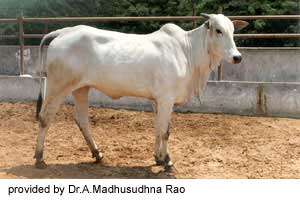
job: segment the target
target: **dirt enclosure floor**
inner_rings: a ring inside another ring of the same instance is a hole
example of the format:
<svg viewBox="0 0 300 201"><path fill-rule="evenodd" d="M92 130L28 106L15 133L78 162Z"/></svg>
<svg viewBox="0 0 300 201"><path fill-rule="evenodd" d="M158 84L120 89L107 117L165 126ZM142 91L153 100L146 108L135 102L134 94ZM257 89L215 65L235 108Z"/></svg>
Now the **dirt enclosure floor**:
<svg viewBox="0 0 300 201"><path fill-rule="evenodd" d="M89 112L91 133L104 154L104 158L102 164L94 164L84 139L74 121L73 115L74 109L72 105L63 105L49 131L45 145L45 157L48 167L42 170L35 168L33 156L35 147L38 125L35 119L34 104L13 103L0 103L0 178L300 178L300 120L283 118L243 117L245 116L180 113L174 113L172 117L172 125L169 146L171 157L175 165L172 172L165 172L163 168L154 165L153 149L154 145L153 113L134 111L90 108Z"/></svg>

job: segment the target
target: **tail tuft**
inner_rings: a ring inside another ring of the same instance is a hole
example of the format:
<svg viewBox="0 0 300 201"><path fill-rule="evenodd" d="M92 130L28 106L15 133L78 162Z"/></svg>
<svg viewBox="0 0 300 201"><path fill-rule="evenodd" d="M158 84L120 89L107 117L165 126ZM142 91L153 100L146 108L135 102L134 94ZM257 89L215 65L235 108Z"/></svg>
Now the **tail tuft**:
<svg viewBox="0 0 300 201"><path fill-rule="evenodd" d="M36 118L38 121L39 117L39 113L40 113L43 101L42 94L40 90L39 94L36 106Z"/></svg>

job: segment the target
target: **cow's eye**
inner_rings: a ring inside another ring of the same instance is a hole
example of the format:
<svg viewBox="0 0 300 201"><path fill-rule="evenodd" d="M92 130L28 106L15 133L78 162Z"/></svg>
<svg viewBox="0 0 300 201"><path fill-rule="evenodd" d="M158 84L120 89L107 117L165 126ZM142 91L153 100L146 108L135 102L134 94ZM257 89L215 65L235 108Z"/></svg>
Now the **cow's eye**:
<svg viewBox="0 0 300 201"><path fill-rule="evenodd" d="M218 34L222 34L222 31L220 29L216 29L216 31Z"/></svg>

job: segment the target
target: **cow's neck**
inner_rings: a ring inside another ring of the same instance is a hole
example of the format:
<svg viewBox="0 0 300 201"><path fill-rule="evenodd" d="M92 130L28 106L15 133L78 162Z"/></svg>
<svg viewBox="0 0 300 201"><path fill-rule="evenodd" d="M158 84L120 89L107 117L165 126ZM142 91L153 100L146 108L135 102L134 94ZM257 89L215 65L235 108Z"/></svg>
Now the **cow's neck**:
<svg viewBox="0 0 300 201"><path fill-rule="evenodd" d="M187 39L188 47L187 47L189 66L191 78L190 84L193 89L193 95L200 96L205 87L211 72L216 66L218 66L221 60L220 58L212 54L209 47L207 37L207 29L203 25L195 29L187 32Z"/></svg>

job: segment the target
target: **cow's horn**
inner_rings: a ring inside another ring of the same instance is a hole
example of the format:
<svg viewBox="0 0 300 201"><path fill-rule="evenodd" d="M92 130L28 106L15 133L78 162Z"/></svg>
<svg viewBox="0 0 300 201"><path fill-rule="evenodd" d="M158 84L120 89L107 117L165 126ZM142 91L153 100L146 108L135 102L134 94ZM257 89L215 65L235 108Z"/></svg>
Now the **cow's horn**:
<svg viewBox="0 0 300 201"><path fill-rule="evenodd" d="M205 18L209 19L210 18L209 14L203 13L200 14L200 15Z"/></svg>

